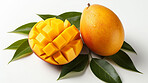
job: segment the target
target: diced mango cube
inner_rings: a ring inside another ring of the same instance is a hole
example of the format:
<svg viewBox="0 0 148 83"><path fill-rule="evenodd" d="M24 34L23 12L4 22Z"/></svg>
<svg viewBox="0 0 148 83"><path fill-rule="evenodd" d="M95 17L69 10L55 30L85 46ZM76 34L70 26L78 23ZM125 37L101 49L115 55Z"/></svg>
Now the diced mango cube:
<svg viewBox="0 0 148 83"><path fill-rule="evenodd" d="M69 21L66 19L64 22L64 28L66 28L70 26L71 25Z"/></svg>
<svg viewBox="0 0 148 83"><path fill-rule="evenodd" d="M53 57L55 60L56 61L60 64L63 64L68 63L68 62L62 54L61 52L57 52L57 53L53 55Z"/></svg>
<svg viewBox="0 0 148 83"><path fill-rule="evenodd" d="M47 25L51 26L51 20L55 20L57 18L55 17L53 18L49 18L45 20L45 22Z"/></svg>
<svg viewBox="0 0 148 83"><path fill-rule="evenodd" d="M75 37L74 37L70 40L74 41L73 40L81 39L80 34L80 32L76 34Z"/></svg>
<svg viewBox="0 0 148 83"><path fill-rule="evenodd" d="M37 44L43 47L44 47L44 45L36 40L37 39L29 39L29 44L32 49L36 43Z"/></svg>
<svg viewBox="0 0 148 83"><path fill-rule="evenodd" d="M66 46L68 47L64 47L61 51L64 56L65 56L68 61L72 61L76 56L76 55L73 48Z"/></svg>
<svg viewBox="0 0 148 83"><path fill-rule="evenodd" d="M38 31L36 27L40 22L37 23L33 26L32 31L34 31L38 33Z"/></svg>
<svg viewBox="0 0 148 83"><path fill-rule="evenodd" d="M34 45L38 42L34 39L29 39L29 43L32 49L34 46Z"/></svg>
<svg viewBox="0 0 148 83"><path fill-rule="evenodd" d="M57 64L55 65L59 64L52 58L54 57L49 57L45 59L45 61L50 63L53 64Z"/></svg>
<svg viewBox="0 0 148 83"><path fill-rule="evenodd" d="M42 55L39 57L47 62L50 62L52 64L57 64L55 65L59 64L52 58L54 57L49 57L45 54L43 55Z"/></svg>
<svg viewBox="0 0 148 83"><path fill-rule="evenodd" d="M51 42L57 35L58 37L58 33L57 30L48 25L46 25L43 29L43 30L47 35L49 39L50 37Z"/></svg>
<svg viewBox="0 0 148 83"><path fill-rule="evenodd" d="M33 50L37 55L41 55L45 53L42 51L42 49L43 47L41 45L35 44L33 48Z"/></svg>
<svg viewBox="0 0 148 83"><path fill-rule="evenodd" d="M45 27L48 27L48 25L43 21L40 21L36 27L39 33L43 34L51 43L52 40L51 39L42 29ZM46 25L47 25L47 26L46 26Z"/></svg>
<svg viewBox="0 0 148 83"><path fill-rule="evenodd" d="M60 35L54 39L53 42L59 49L63 48L66 44L66 40Z"/></svg>
<svg viewBox="0 0 148 83"><path fill-rule="evenodd" d="M73 48L76 55L76 56L80 53L83 46L83 43L81 39L77 39L79 40L71 41L68 45Z"/></svg>
<svg viewBox="0 0 148 83"><path fill-rule="evenodd" d="M54 19L56 20L51 20L51 27L57 30L58 32L59 35L64 29L64 25L63 21L59 19Z"/></svg>
<svg viewBox="0 0 148 83"><path fill-rule="evenodd" d="M44 60L45 58L46 60L47 55L45 54L41 55L40 58Z"/></svg>
<svg viewBox="0 0 148 83"><path fill-rule="evenodd" d="M75 38L77 36L79 36L79 32L75 26L73 25L69 27L64 30L61 34L66 40L68 42L69 42Z"/></svg>
<svg viewBox="0 0 148 83"><path fill-rule="evenodd" d="M36 37L38 34L38 32L33 30L31 30L29 34L29 39L31 39L36 38Z"/></svg>
<svg viewBox="0 0 148 83"><path fill-rule="evenodd" d="M50 32L51 26L47 24L42 30L47 34Z"/></svg>
<svg viewBox="0 0 148 83"><path fill-rule="evenodd" d="M35 24L31 30L32 31L38 32L39 33L36 27L40 22L44 22L43 21L39 21L39 22Z"/></svg>
<svg viewBox="0 0 148 83"><path fill-rule="evenodd" d="M70 40L71 40L72 36L69 32L66 31L68 30L64 30L61 34L66 41L67 44Z"/></svg>
<svg viewBox="0 0 148 83"><path fill-rule="evenodd" d="M48 43L43 49L43 51L47 54L45 55L50 56L59 50L55 47L53 43Z"/></svg>
<svg viewBox="0 0 148 83"><path fill-rule="evenodd" d="M38 37L37 35L36 40L45 46L46 45L50 42L49 41L44 35L40 33L39 35L38 33Z"/></svg>
<svg viewBox="0 0 148 83"><path fill-rule="evenodd" d="M71 34L72 38L70 39L73 40L75 36L79 33L78 29L73 25L67 28L67 32Z"/></svg>
<svg viewBox="0 0 148 83"><path fill-rule="evenodd" d="M43 21L40 21L40 22L36 27L38 31L41 31L43 27L47 26L45 25L47 24Z"/></svg>

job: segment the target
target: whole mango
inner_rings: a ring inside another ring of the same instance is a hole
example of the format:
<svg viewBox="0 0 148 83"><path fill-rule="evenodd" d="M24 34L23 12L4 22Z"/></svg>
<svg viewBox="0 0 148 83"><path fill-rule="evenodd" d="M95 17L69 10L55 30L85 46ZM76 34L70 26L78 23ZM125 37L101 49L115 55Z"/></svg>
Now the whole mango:
<svg viewBox="0 0 148 83"><path fill-rule="evenodd" d="M99 55L105 56L109 56L114 54L118 52L120 49L123 43L124 39L124 30L121 22L115 13L109 9L101 5L95 4L93 5L91 5L85 8L82 14L80 22L80 31L83 39L85 43L90 49L91 50L95 53Z"/></svg>

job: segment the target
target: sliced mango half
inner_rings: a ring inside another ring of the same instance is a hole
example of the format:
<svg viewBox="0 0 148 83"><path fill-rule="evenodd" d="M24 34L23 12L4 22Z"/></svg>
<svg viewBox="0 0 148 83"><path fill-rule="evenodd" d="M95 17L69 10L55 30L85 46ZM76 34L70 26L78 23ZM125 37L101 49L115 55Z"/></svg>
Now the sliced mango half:
<svg viewBox="0 0 148 83"><path fill-rule="evenodd" d="M31 30L29 34L29 44L34 53L43 60L49 63L56 65L63 65L68 63L75 59L78 56L82 49L83 45L80 35L80 33L78 29L73 25L71 25L69 21L67 19L63 22L62 20L54 18L50 18L43 21L43 20L34 25L34 26Z"/></svg>

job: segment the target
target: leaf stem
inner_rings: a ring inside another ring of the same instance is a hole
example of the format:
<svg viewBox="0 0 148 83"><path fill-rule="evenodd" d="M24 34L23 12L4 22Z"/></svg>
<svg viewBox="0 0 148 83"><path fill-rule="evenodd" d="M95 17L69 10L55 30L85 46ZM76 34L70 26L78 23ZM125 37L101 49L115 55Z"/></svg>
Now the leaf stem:
<svg viewBox="0 0 148 83"><path fill-rule="evenodd" d="M87 4L89 8L90 4L90 3Z"/></svg>
<svg viewBox="0 0 148 83"><path fill-rule="evenodd" d="M89 48L89 53L88 54L91 58L92 59L93 58L91 54L91 50Z"/></svg>

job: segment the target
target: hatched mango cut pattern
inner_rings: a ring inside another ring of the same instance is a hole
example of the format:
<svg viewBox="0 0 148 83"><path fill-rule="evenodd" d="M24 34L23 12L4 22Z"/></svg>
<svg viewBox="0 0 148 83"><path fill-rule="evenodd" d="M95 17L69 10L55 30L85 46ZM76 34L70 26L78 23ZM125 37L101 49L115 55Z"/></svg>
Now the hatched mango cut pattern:
<svg viewBox="0 0 148 83"><path fill-rule="evenodd" d="M79 31L78 30L74 25L71 26L70 22L67 20L66 19L64 23L62 20L54 18L50 18L43 21L41 21L34 25L34 26L31 30L29 34L29 42L30 46L32 49L36 54L38 56L45 61L52 64L58 65L62 65L70 62L78 56L81 51L81 50L83 46L82 40L81 40Z"/></svg>

